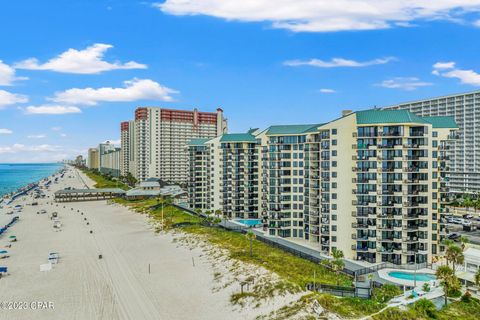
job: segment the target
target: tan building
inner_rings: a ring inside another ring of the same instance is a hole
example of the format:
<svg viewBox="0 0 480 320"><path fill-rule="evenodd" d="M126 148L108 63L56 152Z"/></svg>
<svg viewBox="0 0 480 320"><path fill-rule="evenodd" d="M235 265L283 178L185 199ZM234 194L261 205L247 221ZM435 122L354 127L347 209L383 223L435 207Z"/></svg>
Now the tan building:
<svg viewBox="0 0 480 320"><path fill-rule="evenodd" d="M90 148L88 151L88 158L87 167L90 169L96 169L98 170L100 166L99 165L100 162L99 151L97 148Z"/></svg>
<svg viewBox="0 0 480 320"><path fill-rule="evenodd" d="M190 146L190 203L193 208L226 211L231 218L256 218L264 221L264 232L271 236L281 237L328 254L334 249L342 250L347 258L373 263L388 262L396 264L407 264L431 262L433 257L442 253L441 241L445 235L443 221L443 200L448 190L445 185L445 164L447 145L457 127L452 117L419 117L405 110L373 110L343 113L342 117L325 124L274 126L252 136L250 143L256 144L246 148L245 141L232 141L233 147L221 142L222 137L199 143L195 146ZM258 208L256 213L245 196L245 189L256 185ZM249 167L258 169L259 179L251 179L241 170ZM258 157L250 160L244 154L251 149L259 150Z"/></svg>
<svg viewBox="0 0 480 320"><path fill-rule="evenodd" d="M121 125L121 148L120 171L121 175L126 176L128 172L135 176L136 171L135 154L135 121L131 120L130 121L122 122Z"/></svg>

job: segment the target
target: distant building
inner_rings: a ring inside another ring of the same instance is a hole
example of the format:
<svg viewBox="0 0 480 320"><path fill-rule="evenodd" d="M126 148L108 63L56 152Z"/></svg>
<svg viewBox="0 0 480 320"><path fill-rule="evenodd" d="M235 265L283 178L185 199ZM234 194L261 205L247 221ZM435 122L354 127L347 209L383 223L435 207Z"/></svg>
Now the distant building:
<svg viewBox="0 0 480 320"><path fill-rule="evenodd" d="M128 166L130 171L140 182L152 177L158 178L165 182L178 183L186 183L188 178L188 156L185 147L190 140L197 138L213 138L227 132L227 122L223 115L223 110L219 108L216 112L201 112L196 109L192 111L166 109L154 107L142 107L135 110L135 121L129 121L128 125L124 122L121 128L122 132L122 146L125 150L123 154L123 171Z"/></svg>
<svg viewBox="0 0 480 320"><path fill-rule="evenodd" d="M101 168L104 166L102 162L102 158L101 156L108 152L113 151L115 150L115 146L109 141L104 142L106 143L101 143L98 145L99 155L99 168Z"/></svg>
<svg viewBox="0 0 480 320"><path fill-rule="evenodd" d="M121 122L121 150L122 148L121 156L121 160L120 167L121 175L126 176L128 172L135 176L136 172L135 159L135 121L131 120L129 121Z"/></svg>
<svg viewBox="0 0 480 320"><path fill-rule="evenodd" d="M106 151L102 154L100 156L100 161L101 165L99 171L104 174L109 174L115 177L119 177L121 175L120 170L120 168L121 148L115 148L115 149Z"/></svg>
<svg viewBox="0 0 480 320"><path fill-rule="evenodd" d="M454 117L455 121L458 125L459 129L455 134L459 136L449 144L447 152L447 175L450 192L457 193L480 193L480 91L474 91L472 92L464 93L426 99L403 103L388 107L385 109L406 109L421 117L444 116L449 116Z"/></svg>
<svg viewBox="0 0 480 320"><path fill-rule="evenodd" d="M86 164L86 162L82 155L78 155L75 160L75 162L74 160L75 165L80 166L85 166Z"/></svg>
<svg viewBox="0 0 480 320"><path fill-rule="evenodd" d="M97 148L90 148L88 151L88 156L87 167L90 169L97 169L97 170L101 167L99 166L100 162L99 151Z"/></svg>

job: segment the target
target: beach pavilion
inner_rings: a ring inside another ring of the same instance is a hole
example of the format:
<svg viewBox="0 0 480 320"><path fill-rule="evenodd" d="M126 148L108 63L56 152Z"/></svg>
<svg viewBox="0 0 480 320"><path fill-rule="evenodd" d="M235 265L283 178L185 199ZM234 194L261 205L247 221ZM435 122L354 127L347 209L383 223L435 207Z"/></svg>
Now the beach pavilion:
<svg viewBox="0 0 480 320"><path fill-rule="evenodd" d="M102 188L98 189L80 189L60 190L55 192L55 202L66 202L87 201L91 201L111 199L119 197L124 197L126 193L124 190L117 188Z"/></svg>

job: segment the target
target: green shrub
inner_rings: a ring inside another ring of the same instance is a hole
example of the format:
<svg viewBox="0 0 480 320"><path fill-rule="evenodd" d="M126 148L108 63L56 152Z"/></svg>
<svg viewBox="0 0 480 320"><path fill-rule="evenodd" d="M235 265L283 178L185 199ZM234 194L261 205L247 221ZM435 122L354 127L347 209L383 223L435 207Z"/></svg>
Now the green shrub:
<svg viewBox="0 0 480 320"><path fill-rule="evenodd" d="M382 287L374 289L372 295L372 299L376 301L381 303L385 303L392 299L393 298L401 294L402 294L402 290L398 287L394 285L388 284L386 284L382 286Z"/></svg>
<svg viewBox="0 0 480 320"><path fill-rule="evenodd" d="M435 319L437 316L437 312L436 307L433 302L427 299L423 298L415 302L410 308L419 316L427 318L431 318Z"/></svg>

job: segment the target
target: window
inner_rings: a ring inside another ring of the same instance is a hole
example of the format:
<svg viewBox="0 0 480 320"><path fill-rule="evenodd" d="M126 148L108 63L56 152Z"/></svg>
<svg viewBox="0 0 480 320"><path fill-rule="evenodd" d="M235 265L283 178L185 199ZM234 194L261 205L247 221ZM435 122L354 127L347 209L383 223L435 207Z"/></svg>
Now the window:
<svg viewBox="0 0 480 320"><path fill-rule="evenodd" d="M337 231L337 226L336 225L332 225L332 231Z"/></svg>
<svg viewBox="0 0 480 320"><path fill-rule="evenodd" d="M337 237L336 236L332 236L332 242L337 242Z"/></svg>
<svg viewBox="0 0 480 320"><path fill-rule="evenodd" d="M332 135L336 135L337 133L337 129L332 129Z"/></svg>
<svg viewBox="0 0 480 320"><path fill-rule="evenodd" d="M332 150L332 156L337 156L337 150Z"/></svg>
<svg viewBox="0 0 480 320"><path fill-rule="evenodd" d="M332 167L337 167L337 161L332 161Z"/></svg>
<svg viewBox="0 0 480 320"><path fill-rule="evenodd" d="M433 131L432 134L433 137L438 137L438 132L437 131Z"/></svg>
<svg viewBox="0 0 480 320"><path fill-rule="evenodd" d="M332 140L332 145L337 145L337 140L335 139Z"/></svg>
<svg viewBox="0 0 480 320"><path fill-rule="evenodd" d="M337 183L335 182L332 183L332 188L337 188Z"/></svg>
<svg viewBox="0 0 480 320"><path fill-rule="evenodd" d="M332 178L336 178L337 176L337 172L332 172Z"/></svg>

